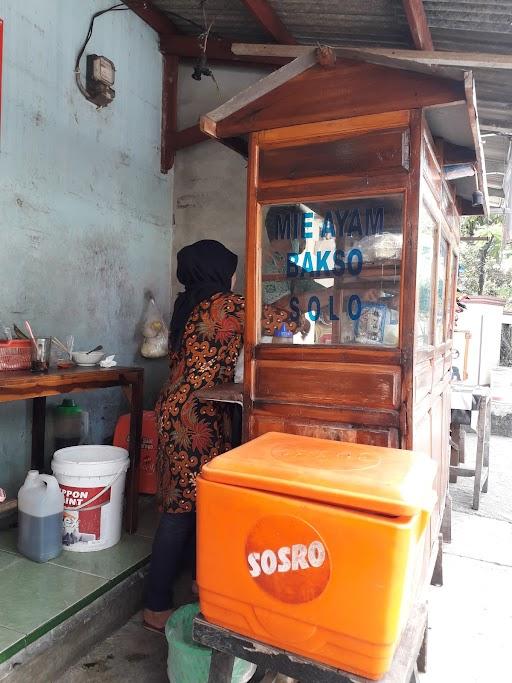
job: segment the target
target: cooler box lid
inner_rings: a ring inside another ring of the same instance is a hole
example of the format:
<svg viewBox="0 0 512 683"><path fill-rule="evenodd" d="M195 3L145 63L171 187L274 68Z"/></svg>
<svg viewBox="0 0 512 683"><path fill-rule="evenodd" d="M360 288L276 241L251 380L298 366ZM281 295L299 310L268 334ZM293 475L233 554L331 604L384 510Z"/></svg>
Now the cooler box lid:
<svg viewBox="0 0 512 683"><path fill-rule="evenodd" d="M334 441L282 433L270 432L215 458L202 469L202 479L209 481L270 492L393 516L411 516L422 510L431 511L436 498L432 488L437 465L427 456L404 450Z"/></svg>

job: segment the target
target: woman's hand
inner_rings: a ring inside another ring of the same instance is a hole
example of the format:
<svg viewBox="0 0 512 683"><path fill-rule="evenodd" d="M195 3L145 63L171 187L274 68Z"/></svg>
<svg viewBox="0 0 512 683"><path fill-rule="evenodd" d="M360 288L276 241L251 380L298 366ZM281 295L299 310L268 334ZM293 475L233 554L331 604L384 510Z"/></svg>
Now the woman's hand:
<svg viewBox="0 0 512 683"><path fill-rule="evenodd" d="M298 330L301 334L304 339L308 334L311 328L311 324L310 322L304 313L301 313L298 325Z"/></svg>

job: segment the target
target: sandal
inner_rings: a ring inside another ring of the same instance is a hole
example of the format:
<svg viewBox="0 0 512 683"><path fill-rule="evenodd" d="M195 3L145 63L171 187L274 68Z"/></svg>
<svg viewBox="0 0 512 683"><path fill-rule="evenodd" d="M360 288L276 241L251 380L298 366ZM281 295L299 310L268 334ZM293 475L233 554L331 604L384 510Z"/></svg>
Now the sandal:
<svg viewBox="0 0 512 683"><path fill-rule="evenodd" d="M143 626L146 630L165 635L165 626L161 627L155 626L144 620L143 620L142 624Z"/></svg>

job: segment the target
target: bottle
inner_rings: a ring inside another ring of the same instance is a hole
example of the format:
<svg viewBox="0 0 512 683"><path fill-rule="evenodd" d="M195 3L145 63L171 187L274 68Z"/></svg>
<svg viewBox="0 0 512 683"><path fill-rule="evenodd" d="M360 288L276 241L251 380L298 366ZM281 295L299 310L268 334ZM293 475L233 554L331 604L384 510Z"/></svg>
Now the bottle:
<svg viewBox="0 0 512 683"><path fill-rule="evenodd" d="M282 323L280 327L275 329L273 338L271 343L281 343L288 344L293 343L293 333L289 329L286 323Z"/></svg>
<svg viewBox="0 0 512 683"><path fill-rule="evenodd" d="M84 411L71 399L64 399L60 405L55 410L55 450L78 445L83 444L88 431L88 413Z"/></svg>
<svg viewBox="0 0 512 683"><path fill-rule="evenodd" d="M62 529L64 505L64 496L55 477L48 475L41 474L36 470L30 470L25 481L18 493L18 549L21 554L36 562L45 562L58 556L62 551Z"/></svg>

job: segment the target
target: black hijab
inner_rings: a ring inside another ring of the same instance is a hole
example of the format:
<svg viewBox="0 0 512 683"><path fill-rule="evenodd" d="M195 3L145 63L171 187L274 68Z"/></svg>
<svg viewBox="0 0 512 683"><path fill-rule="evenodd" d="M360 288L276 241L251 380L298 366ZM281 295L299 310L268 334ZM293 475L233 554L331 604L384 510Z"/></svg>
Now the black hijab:
<svg viewBox="0 0 512 683"><path fill-rule="evenodd" d="M218 293L226 293L231 291L231 279L237 268L238 257L219 242L214 240L201 240L180 250L177 255L177 278L185 287L185 291L179 293L175 302L170 329L170 344L172 350L177 351L180 345L185 327L192 311L200 302Z"/></svg>

